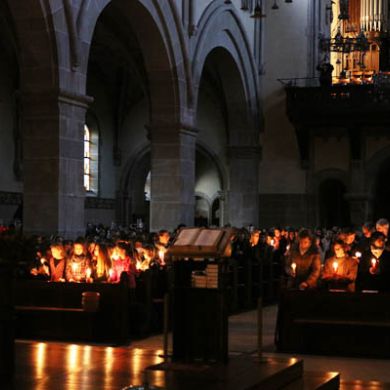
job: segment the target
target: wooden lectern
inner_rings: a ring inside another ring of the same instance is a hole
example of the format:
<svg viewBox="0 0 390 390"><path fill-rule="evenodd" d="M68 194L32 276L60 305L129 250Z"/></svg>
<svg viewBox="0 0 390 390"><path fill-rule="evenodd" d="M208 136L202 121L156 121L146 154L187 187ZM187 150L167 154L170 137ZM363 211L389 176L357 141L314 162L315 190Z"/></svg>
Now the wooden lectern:
<svg viewBox="0 0 390 390"><path fill-rule="evenodd" d="M227 265L224 259L231 256L231 243L234 233L233 229L184 228L179 233L168 253L172 260L173 272L172 284L173 312L172 332L173 336L173 361L192 362L196 361L211 362L227 362L228 356L228 315L225 278Z"/></svg>

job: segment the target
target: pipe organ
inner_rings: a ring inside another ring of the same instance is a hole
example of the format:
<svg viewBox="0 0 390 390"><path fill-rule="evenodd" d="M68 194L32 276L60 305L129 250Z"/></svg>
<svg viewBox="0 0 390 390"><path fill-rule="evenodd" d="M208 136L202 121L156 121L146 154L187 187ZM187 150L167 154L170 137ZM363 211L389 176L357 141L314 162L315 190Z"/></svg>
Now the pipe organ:
<svg viewBox="0 0 390 390"><path fill-rule="evenodd" d="M388 0L360 0L360 26L361 30L368 32L383 32L387 31L388 11Z"/></svg>

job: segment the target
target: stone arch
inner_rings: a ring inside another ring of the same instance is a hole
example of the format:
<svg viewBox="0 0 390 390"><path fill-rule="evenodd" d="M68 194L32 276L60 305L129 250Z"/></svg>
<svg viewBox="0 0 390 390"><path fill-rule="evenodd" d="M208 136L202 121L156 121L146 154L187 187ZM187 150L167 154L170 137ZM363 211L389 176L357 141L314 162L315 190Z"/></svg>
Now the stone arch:
<svg viewBox="0 0 390 390"><path fill-rule="evenodd" d="M239 98L246 111L243 119L242 115L236 117L232 115L229 119L229 127L233 130L239 129L245 133L246 140L248 136L248 132L252 134L253 141L258 144L257 135L260 123L259 116L258 79L253 55L245 31L235 10L233 5L227 6L223 0L212 1L206 9L199 22L197 29L198 33L192 51L193 65L192 69L194 82L195 112L199 97L199 89L205 64L208 58L216 52L224 57L223 65L220 69L222 78L225 74L230 74L229 83L224 85L224 89L228 111L233 113L237 112L237 92L241 92ZM230 131L230 144L239 144L243 140L234 140Z"/></svg>
<svg viewBox="0 0 390 390"><path fill-rule="evenodd" d="M163 4L156 0L139 0L135 1L119 0L96 0L90 2L81 10L82 14L79 18L81 22L78 27L81 40L90 45L98 18L108 7L115 7L132 26L142 49L149 82L150 118L152 125L159 125L167 123L189 123L192 119L191 110L193 98L189 60L182 27L174 4L168 2ZM85 74L88 64L83 64Z"/></svg>
<svg viewBox="0 0 390 390"><path fill-rule="evenodd" d="M13 20L12 24L16 35L19 54L18 58L20 69L20 81L22 92L27 93L46 92L58 88L58 60L53 21L48 3L42 0L36 0L20 2L16 2L12 0L7 0L8 6Z"/></svg>

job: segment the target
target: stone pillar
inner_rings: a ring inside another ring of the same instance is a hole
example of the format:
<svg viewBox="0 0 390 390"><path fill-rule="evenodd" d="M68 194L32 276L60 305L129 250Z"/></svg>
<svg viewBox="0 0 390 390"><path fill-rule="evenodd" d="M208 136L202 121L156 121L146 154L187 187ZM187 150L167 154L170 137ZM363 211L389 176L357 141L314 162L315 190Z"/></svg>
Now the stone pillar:
<svg viewBox="0 0 390 390"><path fill-rule="evenodd" d="M193 129L177 124L169 126L150 126L149 131L151 142L151 191L150 214L150 231L156 231L163 229L174 230L178 224L184 223L188 226L193 226L194 222L195 192L194 194L195 182L195 155L196 133Z"/></svg>
<svg viewBox="0 0 390 390"><path fill-rule="evenodd" d="M257 226L259 221L259 201L258 178L260 148L256 146L235 146L229 148L229 179L230 187L227 195L227 208L228 212L226 217L225 222L239 228L251 224Z"/></svg>
<svg viewBox="0 0 390 390"><path fill-rule="evenodd" d="M363 193L349 193L345 195L346 200L349 202L350 208L351 224L354 226L361 226L362 224L370 219L370 198L367 194Z"/></svg>
<svg viewBox="0 0 390 390"><path fill-rule="evenodd" d="M84 219L84 212L85 192L83 184L84 128L86 110L92 99L86 96L75 95L61 91L50 91L43 93L31 93L23 95L23 109L22 116L24 161L23 159L24 182L24 232L36 234L57 234L69 238L73 238L85 232Z"/></svg>

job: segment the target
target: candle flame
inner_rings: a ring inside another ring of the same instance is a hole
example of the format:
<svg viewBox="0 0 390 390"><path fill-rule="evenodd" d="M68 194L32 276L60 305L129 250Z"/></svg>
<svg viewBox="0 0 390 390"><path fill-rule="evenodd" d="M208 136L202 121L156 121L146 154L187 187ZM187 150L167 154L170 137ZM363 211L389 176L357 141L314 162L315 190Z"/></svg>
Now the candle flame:
<svg viewBox="0 0 390 390"><path fill-rule="evenodd" d="M373 266L375 268L377 264L377 259L376 258L372 258L371 261L372 268Z"/></svg>
<svg viewBox="0 0 390 390"><path fill-rule="evenodd" d="M294 273L295 273L297 266L297 265L294 261L291 265L291 267Z"/></svg>
<svg viewBox="0 0 390 390"><path fill-rule="evenodd" d="M332 267L333 265L333 269L335 273L337 272L338 268L338 262L336 261L334 261Z"/></svg>
<svg viewBox="0 0 390 390"><path fill-rule="evenodd" d="M355 257L357 258L361 258L362 254L362 253L358 251L355 253Z"/></svg>
<svg viewBox="0 0 390 390"><path fill-rule="evenodd" d="M92 271L91 268L87 268L86 271L86 277L88 280L91 276Z"/></svg>
<svg viewBox="0 0 390 390"><path fill-rule="evenodd" d="M109 277L112 278L114 274L114 273L113 269L109 269Z"/></svg>

